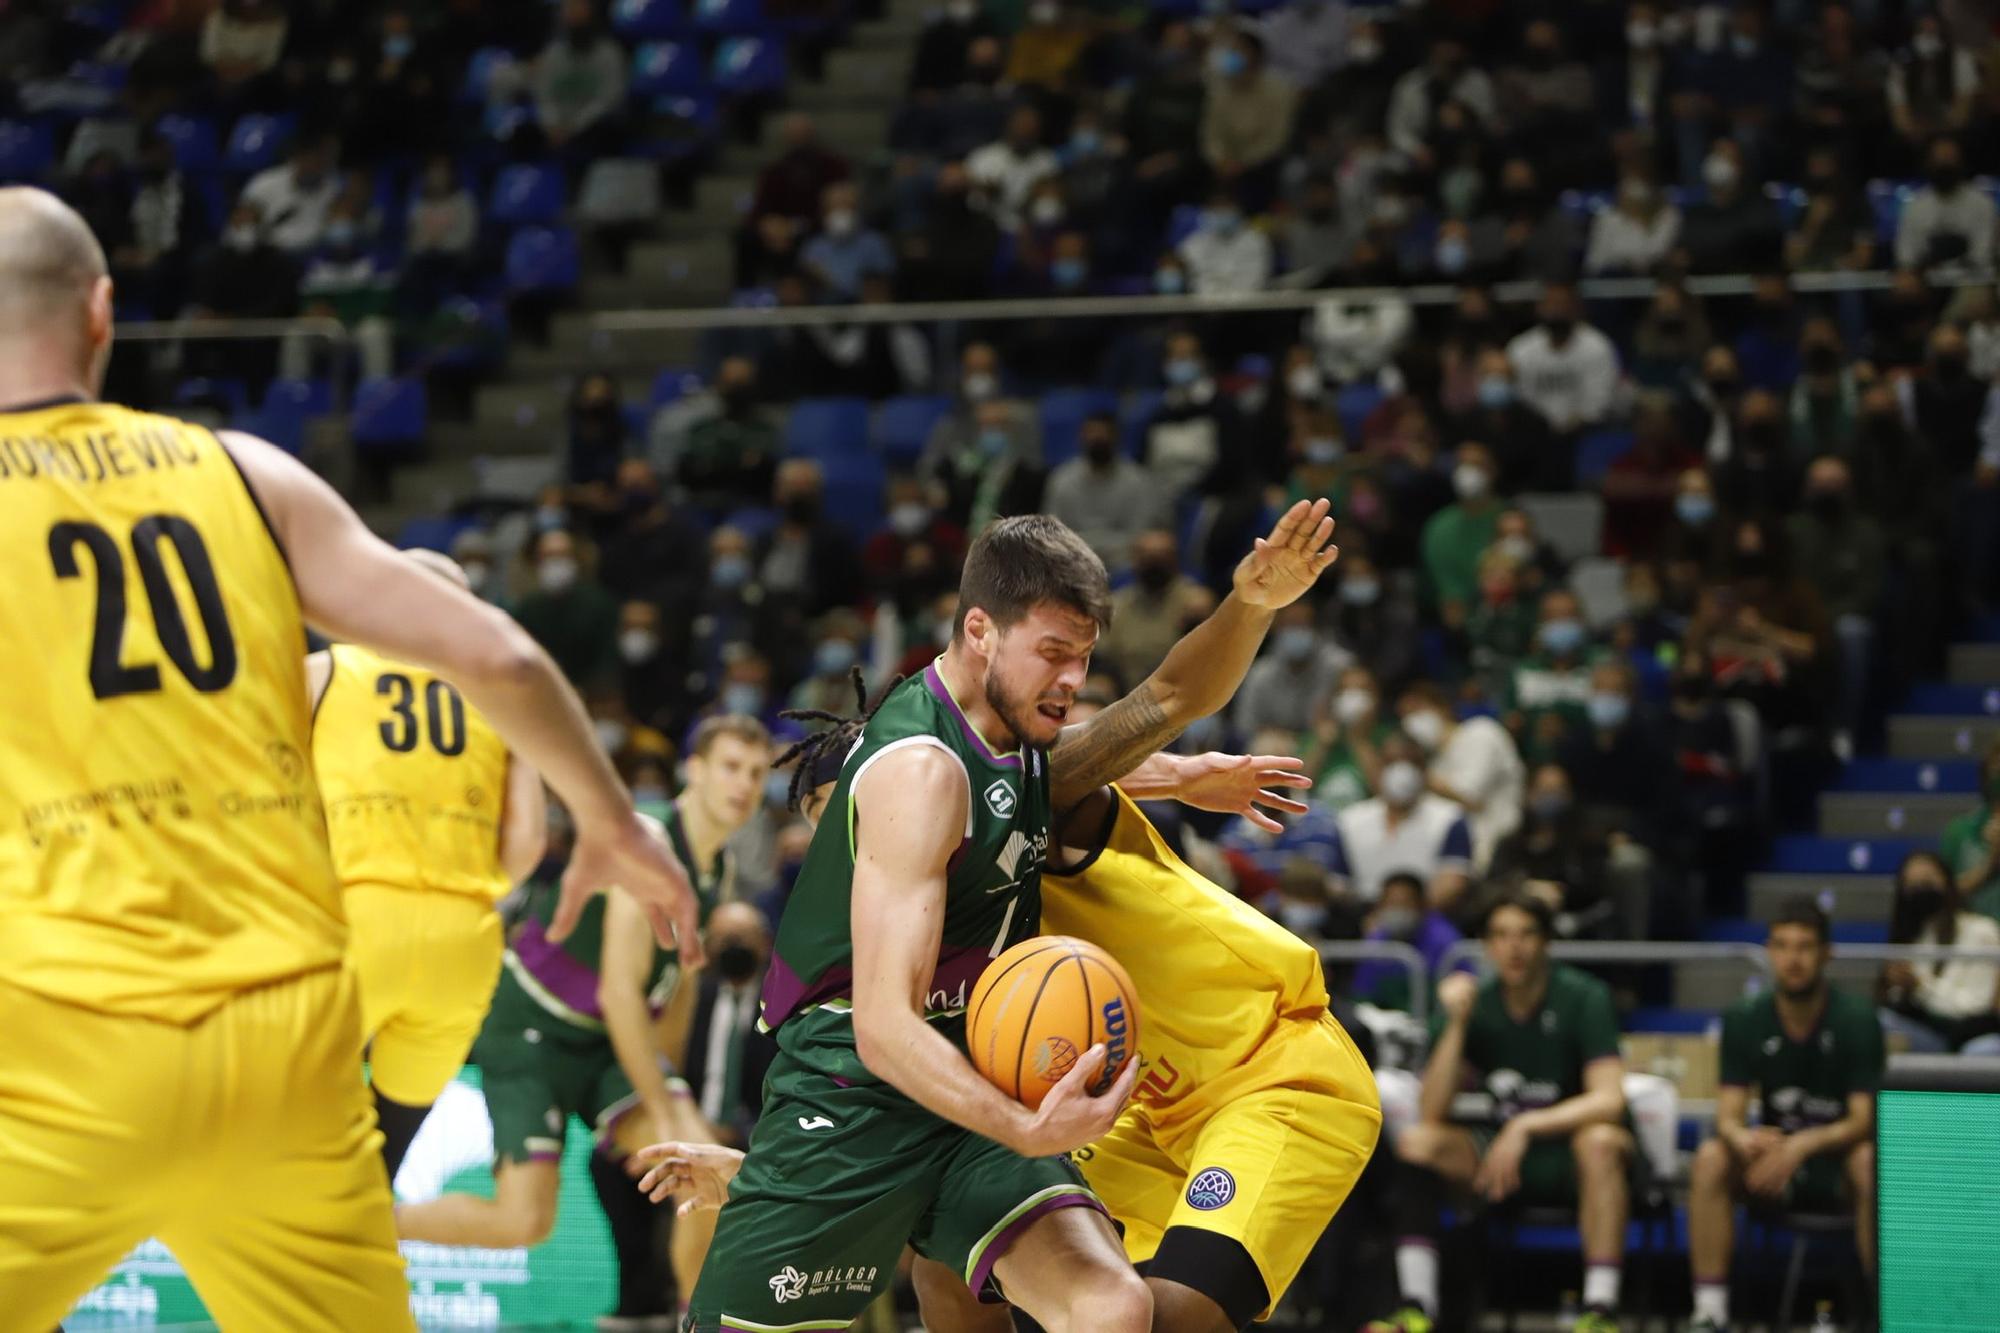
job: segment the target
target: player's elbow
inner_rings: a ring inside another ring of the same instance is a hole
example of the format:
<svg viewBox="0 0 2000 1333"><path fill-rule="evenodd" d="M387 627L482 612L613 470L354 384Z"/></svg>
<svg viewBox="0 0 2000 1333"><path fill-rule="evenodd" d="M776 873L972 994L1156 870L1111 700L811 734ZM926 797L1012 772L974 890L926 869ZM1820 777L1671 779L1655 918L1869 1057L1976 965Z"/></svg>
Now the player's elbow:
<svg viewBox="0 0 2000 1333"><path fill-rule="evenodd" d="M518 691L530 686L534 681L553 670L547 656L524 629L502 612L487 609L485 632L465 637L459 647L457 661L451 664L451 673L463 683L481 685L496 691Z"/></svg>
<svg viewBox="0 0 2000 1333"><path fill-rule="evenodd" d="M853 1011L853 1025L857 1055L866 1069L874 1076L890 1082L894 1082L895 1066L894 1055L901 1045L897 1037L896 1016L876 1005L864 1006L857 1003Z"/></svg>

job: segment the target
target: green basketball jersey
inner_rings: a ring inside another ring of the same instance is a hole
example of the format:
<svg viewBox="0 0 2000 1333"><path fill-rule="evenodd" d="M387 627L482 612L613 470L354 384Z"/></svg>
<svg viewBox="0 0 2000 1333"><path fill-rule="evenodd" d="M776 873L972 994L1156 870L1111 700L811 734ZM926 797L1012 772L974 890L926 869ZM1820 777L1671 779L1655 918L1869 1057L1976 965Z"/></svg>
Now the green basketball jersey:
<svg viewBox="0 0 2000 1333"><path fill-rule="evenodd" d="M992 958L1039 930L1041 877L1051 816L1047 755L1033 748L996 756L972 729L934 665L897 687L876 711L844 763L780 922L762 999L764 1024L777 1031L779 1047L806 1068L850 1082L875 1081L856 1055L851 1019L852 973L851 897L856 841L855 784L883 756L915 746L933 746L954 757L964 773L969 801L963 840L949 863L941 944L926 1002L926 1017L963 1050L963 1012L973 984ZM932 792L889 793L878 789L872 799L933 800Z"/></svg>
<svg viewBox="0 0 2000 1333"><path fill-rule="evenodd" d="M1827 1006L1816 1029L1803 1040L1792 1040L1778 1014L1775 994L1767 993L1743 998L1724 1013L1720 1047L1720 1081L1724 1086L1755 1088L1760 1122L1789 1133L1825 1125L1845 1117L1849 1094L1876 1089L1886 1060L1882 1033L1874 1007L1859 997L1828 986Z"/></svg>
<svg viewBox="0 0 2000 1333"><path fill-rule="evenodd" d="M1585 1069L1593 1060L1620 1055L1618 1022L1611 995L1601 980L1559 963L1553 963L1544 1002L1525 1022L1517 1022L1507 1010L1497 977L1481 983L1468 1022L1463 1051L1465 1061L1478 1070L1493 1106L1492 1119L1501 1123L1521 1112L1537 1110L1583 1093ZM1444 1023L1442 1012L1432 1015L1433 1042Z"/></svg>
<svg viewBox="0 0 2000 1333"><path fill-rule="evenodd" d="M527 916L506 950L503 984L514 983L557 1019L593 1032L604 1032L603 1015L596 998L607 908L602 893L589 898L572 933L558 944L546 934L558 899L557 885L532 884L529 890ZM674 852L687 870L696 893L701 924L705 927L714 908L733 891L733 861L727 849L720 849L708 867L698 866L687 842L677 802L669 804L662 819ZM677 952L662 948L656 950L653 970L648 979L648 1002L655 1014L662 1011L675 990L680 974Z"/></svg>

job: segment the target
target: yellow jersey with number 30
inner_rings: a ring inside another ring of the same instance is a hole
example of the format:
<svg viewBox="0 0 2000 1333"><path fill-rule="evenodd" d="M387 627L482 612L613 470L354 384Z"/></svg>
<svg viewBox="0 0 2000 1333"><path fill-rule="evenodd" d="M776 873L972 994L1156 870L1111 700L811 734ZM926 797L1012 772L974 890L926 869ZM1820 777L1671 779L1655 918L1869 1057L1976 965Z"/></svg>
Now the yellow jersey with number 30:
<svg viewBox="0 0 2000 1333"><path fill-rule="evenodd" d="M366 884L457 893L497 902L513 886L500 861L500 834L508 770L508 748L488 722L448 682L423 669L388 659L358 646L342 644L329 649L332 670L313 717L312 756L326 810L336 869L344 889Z"/></svg>
<svg viewBox="0 0 2000 1333"><path fill-rule="evenodd" d="M1115 806L1102 848L1076 867L1043 870L1041 930L1088 940L1114 954L1138 990L1142 1074L1133 1099L1157 1120L1170 1120L1198 1105L1200 1091L1256 1053L1284 1018L1316 1019L1329 1001L1317 950L1279 923L1203 877L1180 860L1129 797L1114 786Z"/></svg>
<svg viewBox="0 0 2000 1333"><path fill-rule="evenodd" d="M0 547L8 574L0 590L0 640L9 650L12 680L0 716L0 978L52 999L105 1012L191 1024L240 991L339 963L346 937L310 753L301 608L286 560L242 474L213 432L173 419L102 403L63 400L0 412Z"/></svg>

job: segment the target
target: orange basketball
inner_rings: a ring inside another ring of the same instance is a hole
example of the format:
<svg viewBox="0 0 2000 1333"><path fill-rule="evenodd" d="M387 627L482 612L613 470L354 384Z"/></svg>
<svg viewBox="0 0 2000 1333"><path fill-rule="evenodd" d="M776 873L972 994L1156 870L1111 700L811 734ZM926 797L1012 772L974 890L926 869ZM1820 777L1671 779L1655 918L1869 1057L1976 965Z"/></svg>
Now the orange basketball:
<svg viewBox="0 0 2000 1333"><path fill-rule="evenodd" d="M1093 1095L1109 1088L1138 1049L1138 1005L1132 982L1118 962L1098 946L1069 936L1032 937L1006 951L988 966L975 985L967 1009L967 1040L972 1063L986 1078L1011 1097L1032 1108L1038 1106L1046 1094L1091 1046L1104 1043L1108 1060Z"/></svg>

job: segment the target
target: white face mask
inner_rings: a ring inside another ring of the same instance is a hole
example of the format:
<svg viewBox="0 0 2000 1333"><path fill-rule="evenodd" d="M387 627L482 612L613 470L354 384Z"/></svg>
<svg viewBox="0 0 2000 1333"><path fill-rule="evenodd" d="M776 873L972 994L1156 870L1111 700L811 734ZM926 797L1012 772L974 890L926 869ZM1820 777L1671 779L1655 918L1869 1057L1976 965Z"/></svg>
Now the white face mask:
<svg viewBox="0 0 2000 1333"><path fill-rule="evenodd" d="M623 722L609 718L595 720L594 729L601 748L608 754L616 753L625 744L629 731Z"/></svg>
<svg viewBox="0 0 2000 1333"><path fill-rule="evenodd" d="M853 233L857 224L856 213L850 209L836 209L828 212L824 218L825 229L830 236L844 237Z"/></svg>
<svg viewBox="0 0 2000 1333"><path fill-rule="evenodd" d="M1281 901L1278 910L1279 920L1293 933L1303 935L1316 933L1326 914L1326 909L1319 904L1294 901Z"/></svg>
<svg viewBox="0 0 2000 1333"><path fill-rule="evenodd" d="M1412 804L1424 789L1424 778L1422 772L1415 764L1407 760L1399 760L1388 765L1383 771L1381 779L1381 789L1383 797L1392 807L1403 808Z"/></svg>
<svg viewBox="0 0 2000 1333"><path fill-rule="evenodd" d="M1463 500L1471 500L1484 497L1489 490L1490 479L1485 469L1477 464L1465 463L1457 466L1452 474L1455 493Z"/></svg>
<svg viewBox="0 0 2000 1333"><path fill-rule="evenodd" d="M1375 697L1372 691L1362 687L1350 687L1340 691L1335 701L1335 713L1342 725L1348 727L1357 726L1375 707Z"/></svg>
<svg viewBox="0 0 2000 1333"><path fill-rule="evenodd" d="M621 632L619 639L620 652L626 662L636 664L651 657L659 645L658 637L652 631L643 629L630 629Z"/></svg>
<svg viewBox="0 0 2000 1333"><path fill-rule="evenodd" d="M556 593L566 591L575 584L578 576L578 565L574 558L566 556L552 556L541 560L537 572L539 585L545 592Z"/></svg>
<svg viewBox="0 0 2000 1333"><path fill-rule="evenodd" d="M946 7L947 14L953 21L961 24L970 22L979 12L978 5L972 0L952 0Z"/></svg>
<svg viewBox="0 0 2000 1333"><path fill-rule="evenodd" d="M1050 196L1042 196L1033 201L1030 211L1032 220L1040 225L1051 226L1061 221L1064 215L1064 206L1060 199Z"/></svg>
<svg viewBox="0 0 2000 1333"><path fill-rule="evenodd" d="M1528 564L1534 557L1535 549L1531 539L1519 534L1511 534L1498 540L1495 545L1518 564Z"/></svg>
<svg viewBox="0 0 2000 1333"><path fill-rule="evenodd" d="M1311 400L1319 398L1323 391L1323 380L1317 368L1309 365L1295 367L1287 375L1287 385L1290 395L1295 398Z"/></svg>
<svg viewBox="0 0 2000 1333"><path fill-rule="evenodd" d="M1734 161L1724 156L1712 155L1705 159L1703 166L1703 179L1710 190L1724 191L1734 187L1739 179L1739 171Z"/></svg>
<svg viewBox="0 0 2000 1333"><path fill-rule="evenodd" d="M1445 731L1445 720L1436 710L1427 708L1411 713L1403 719L1402 725L1405 732L1427 751L1435 751L1443 739Z"/></svg>
<svg viewBox="0 0 2000 1333"><path fill-rule="evenodd" d="M996 377L989 373L975 370L964 375L961 382L962 392L967 399L976 402L984 401L991 398L997 393L998 385Z"/></svg>

